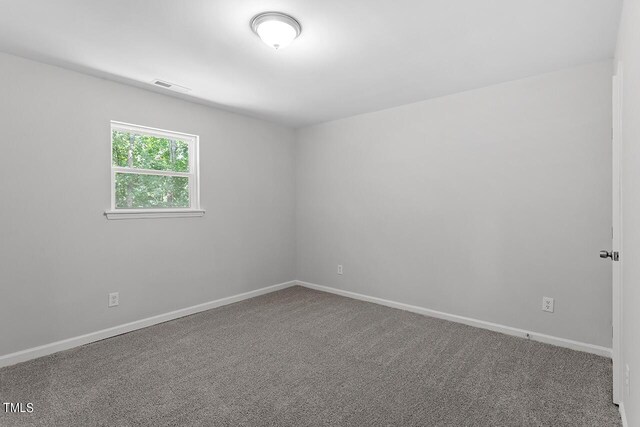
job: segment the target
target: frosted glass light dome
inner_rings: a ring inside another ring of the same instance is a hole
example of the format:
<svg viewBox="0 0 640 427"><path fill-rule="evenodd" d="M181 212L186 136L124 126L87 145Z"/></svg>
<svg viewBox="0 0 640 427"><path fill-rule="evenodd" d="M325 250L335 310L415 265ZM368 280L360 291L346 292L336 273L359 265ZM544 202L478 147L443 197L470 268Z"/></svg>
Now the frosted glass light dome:
<svg viewBox="0 0 640 427"><path fill-rule="evenodd" d="M282 49L290 44L294 39L298 37L301 32L301 27L297 20L288 15L278 12L267 12L257 15L252 19L250 24L252 29L261 39L264 43L276 50Z"/></svg>

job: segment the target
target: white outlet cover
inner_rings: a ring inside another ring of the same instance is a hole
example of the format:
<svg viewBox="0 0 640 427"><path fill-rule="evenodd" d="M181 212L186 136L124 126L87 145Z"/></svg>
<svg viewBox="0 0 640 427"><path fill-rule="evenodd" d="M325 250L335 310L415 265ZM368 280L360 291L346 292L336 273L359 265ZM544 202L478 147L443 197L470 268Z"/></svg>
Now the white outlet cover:
<svg viewBox="0 0 640 427"><path fill-rule="evenodd" d="M628 397L630 394L630 369L628 364L625 365L625 370L624 377L625 375L624 382L625 393Z"/></svg>
<svg viewBox="0 0 640 427"><path fill-rule="evenodd" d="M115 293L109 293L108 307L112 307L120 305L119 304L119 293L117 292L113 292Z"/></svg>
<svg viewBox="0 0 640 427"><path fill-rule="evenodd" d="M343 267L342 265L338 265L337 268L337 274L342 275L343 273Z"/></svg>
<svg viewBox="0 0 640 427"><path fill-rule="evenodd" d="M544 297L543 296L542 309L544 311L553 313L554 311L554 298Z"/></svg>

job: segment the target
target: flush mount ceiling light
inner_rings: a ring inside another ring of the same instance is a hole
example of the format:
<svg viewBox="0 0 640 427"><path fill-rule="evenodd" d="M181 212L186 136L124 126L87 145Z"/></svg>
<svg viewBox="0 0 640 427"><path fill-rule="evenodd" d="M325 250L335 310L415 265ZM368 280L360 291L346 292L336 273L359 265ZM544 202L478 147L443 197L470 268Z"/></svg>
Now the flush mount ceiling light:
<svg viewBox="0 0 640 427"><path fill-rule="evenodd" d="M301 34L301 27L298 21L291 16L278 12L265 12L255 16L250 23L252 29L261 39L267 45L277 50L281 49L287 46L296 38Z"/></svg>

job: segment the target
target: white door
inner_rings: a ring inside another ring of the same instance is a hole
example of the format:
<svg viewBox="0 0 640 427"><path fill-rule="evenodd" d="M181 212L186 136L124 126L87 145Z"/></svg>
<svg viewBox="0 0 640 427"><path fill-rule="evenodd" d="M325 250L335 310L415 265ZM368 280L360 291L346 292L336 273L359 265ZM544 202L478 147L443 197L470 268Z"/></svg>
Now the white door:
<svg viewBox="0 0 640 427"><path fill-rule="evenodd" d="M612 93L612 161L612 247L609 255L612 261L612 299L613 303L612 312L612 320L613 336L612 349L613 371L613 402L619 404L623 395L623 374L621 364L621 314L622 288L621 265L623 261L621 252L622 244L621 215L621 188L620 184L621 136L622 80L622 63L617 63L616 72L613 78Z"/></svg>

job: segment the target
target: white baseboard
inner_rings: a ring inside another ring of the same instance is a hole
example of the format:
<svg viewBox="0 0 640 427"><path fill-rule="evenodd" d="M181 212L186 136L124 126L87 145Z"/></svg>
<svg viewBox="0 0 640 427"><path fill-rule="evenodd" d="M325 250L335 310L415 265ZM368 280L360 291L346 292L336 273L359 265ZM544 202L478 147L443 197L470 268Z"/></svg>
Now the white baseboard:
<svg viewBox="0 0 640 427"><path fill-rule="evenodd" d="M355 299L369 302L428 316L451 321L510 335L529 339L541 342L571 349L590 353L605 357L612 358L612 349L604 347L539 333L479 320L402 303L356 293L316 284L300 281L296 281L298 285L312 289L331 293Z"/></svg>
<svg viewBox="0 0 640 427"><path fill-rule="evenodd" d="M612 350L608 348L552 336L451 314L411 305L388 300L301 281L292 281L283 283L177 310L94 332L0 356L0 368L51 354L132 331L211 309L290 287L296 284L305 287L403 310L503 333L576 350L611 358ZM621 403L620 411L625 423L623 404Z"/></svg>
<svg viewBox="0 0 640 427"><path fill-rule="evenodd" d="M179 318L218 307L230 304L290 287L296 284L295 280L247 292L200 304L147 318L86 334L8 354L0 357L0 367L7 366L44 356L118 335Z"/></svg>
<svg viewBox="0 0 640 427"><path fill-rule="evenodd" d="M629 427L629 424L626 415L623 402L622 401L619 405L619 410L622 422L622 426L625 427Z"/></svg>

